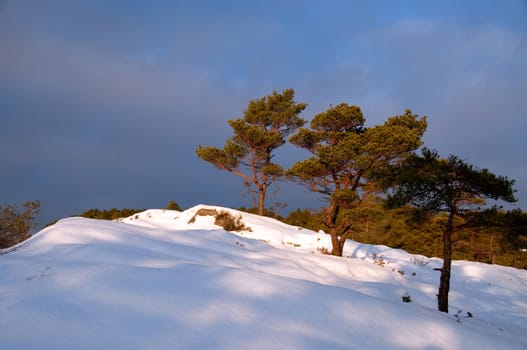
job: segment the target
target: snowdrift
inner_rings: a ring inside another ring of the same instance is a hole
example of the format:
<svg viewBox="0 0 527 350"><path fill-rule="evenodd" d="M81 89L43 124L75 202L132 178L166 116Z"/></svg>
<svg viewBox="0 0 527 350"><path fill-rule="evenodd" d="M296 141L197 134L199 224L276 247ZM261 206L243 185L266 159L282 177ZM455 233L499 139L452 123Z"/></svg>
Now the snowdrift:
<svg viewBox="0 0 527 350"><path fill-rule="evenodd" d="M453 262L449 315L436 311L436 297L439 274L434 268L441 266L441 260L412 254L382 246L373 246L350 241L346 243L344 259L321 254L321 249L331 247L328 235L286 225L278 221L224 208L200 205L185 211L151 210L114 222L69 217L41 231L25 242L0 254L0 345L6 349L357 349L527 349L527 271L506 267L461 261ZM202 209L228 212L241 219L249 229L235 234L215 225L213 215L197 215ZM406 295L412 302L402 302Z"/></svg>

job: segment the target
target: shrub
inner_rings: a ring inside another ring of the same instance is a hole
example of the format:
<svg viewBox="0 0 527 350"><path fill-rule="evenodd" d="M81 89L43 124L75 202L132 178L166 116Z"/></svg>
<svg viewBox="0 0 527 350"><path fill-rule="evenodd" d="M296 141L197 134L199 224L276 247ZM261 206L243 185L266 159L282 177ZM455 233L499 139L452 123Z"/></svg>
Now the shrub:
<svg viewBox="0 0 527 350"><path fill-rule="evenodd" d="M372 256L373 258L373 263L378 265L382 267L387 264L387 263L382 255L378 255L375 253L374 252Z"/></svg>
<svg viewBox="0 0 527 350"><path fill-rule="evenodd" d="M9 205L4 207L0 206L0 248L7 248L15 245L30 237L31 233L30 232L35 225L34 221L35 217L40 212L40 202L36 201L23 203L23 211L20 211L15 205Z"/></svg>
<svg viewBox="0 0 527 350"><path fill-rule="evenodd" d="M290 225L306 228L315 231L317 231L324 228L320 217L320 213L317 213L307 209L297 209L290 212L288 217L283 220L286 223Z"/></svg>
<svg viewBox="0 0 527 350"><path fill-rule="evenodd" d="M233 231L237 232L251 229L247 227L241 222L241 216L236 218L228 212L223 211L215 215L215 224L221 227L227 231Z"/></svg>
<svg viewBox="0 0 527 350"><path fill-rule="evenodd" d="M182 210L178 203L173 200L170 200L166 208L164 209L171 210L182 211Z"/></svg>
<svg viewBox="0 0 527 350"><path fill-rule="evenodd" d="M328 248L324 247L317 247L317 250L321 253L325 255L331 255L331 251Z"/></svg>
<svg viewBox="0 0 527 350"><path fill-rule="evenodd" d="M120 209L113 208L109 210L100 210L96 208L92 208L78 215L79 216L93 219L112 220L131 216L137 213L146 210L144 209L132 209L128 208Z"/></svg>

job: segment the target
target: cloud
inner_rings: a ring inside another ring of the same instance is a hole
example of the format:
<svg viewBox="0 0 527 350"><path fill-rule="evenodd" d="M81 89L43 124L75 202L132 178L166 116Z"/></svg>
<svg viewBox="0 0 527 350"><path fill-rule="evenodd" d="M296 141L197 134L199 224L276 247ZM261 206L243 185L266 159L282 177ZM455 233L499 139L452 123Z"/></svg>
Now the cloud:
<svg viewBox="0 0 527 350"><path fill-rule="evenodd" d="M153 206L154 198L161 191L179 192L178 187L186 188L185 182L196 181L185 168L194 167L195 160L194 149L200 139L219 139L218 134L229 128L224 121L234 100L223 93L220 87L202 71L175 64L165 67L152 66L142 55L131 57L125 53L89 45L69 38L39 35L22 31L3 31L0 41L7 54L0 61L0 103L0 134L2 145L0 156L3 166L1 180L8 187L1 190L10 200L20 202L37 196L43 200L43 206L63 207L66 213L77 212L91 202L91 206L117 205L135 197L130 203L140 203L141 199ZM173 190L155 188L158 183L173 184ZM67 209L74 198L77 203L71 210Z"/></svg>
<svg viewBox="0 0 527 350"><path fill-rule="evenodd" d="M527 114L523 107L523 96L527 96L527 71L524 64L527 60L527 37L520 32L514 32L505 28L487 24L465 27L461 24L442 20L429 21L415 20L397 23L381 31L371 33L366 39L376 43L378 66L386 68L378 73L385 77L390 87L383 97L372 103L388 105L394 110L406 105L418 113L429 115L429 129L425 138L429 146L436 148L443 154L451 153L456 154L480 167L517 179L517 187L523 197L527 192L525 180L525 167L521 161L526 145L524 134L527 129Z"/></svg>
<svg viewBox="0 0 527 350"><path fill-rule="evenodd" d="M244 189L238 178L218 171L196 157L193 151L198 144L221 146L231 132L226 120L242 116L249 100L289 87L295 88L297 100L309 104L303 116L308 119L332 105L343 102L361 105L369 124L377 124L409 107L419 115L428 115L430 124L425 141L443 154L454 153L482 167L517 179L522 196L527 196L525 167L522 162L527 117L521 104L526 93L526 39L521 13L511 16L513 6L496 8L491 17L486 1L477 9L470 5L435 4L432 9L417 2L404 6L381 3L336 2L331 5L314 2L180 2L85 2L54 1L48 2L7 2L0 9L0 142L1 182L9 184L0 188L9 204L39 197L45 209L47 197L57 209L76 198L78 208L88 206L143 206L174 199L183 205L207 202L236 206ZM284 195L276 200L291 201L291 207L321 205L315 198L305 199L305 189L290 190L282 185ZM288 145L277 158L288 164L305 155Z"/></svg>
<svg viewBox="0 0 527 350"><path fill-rule="evenodd" d="M379 27L371 27L354 36L355 43L348 50L342 49L339 56L340 64L324 71L317 71L307 77L301 85L310 102L316 100L318 111L324 110L331 103L335 104L343 101L360 105L370 125L381 123L389 116L401 113L408 107L416 113L428 116L429 127L425 137L426 146L438 149L442 155L455 154L475 165L515 179L521 206L525 207L525 200L527 195L526 168L522 161L527 144L524 134L527 130L527 114L523 106L523 96L527 96L527 70L524 63L527 59L527 38L523 32L494 23L482 22L469 24L447 18L407 18ZM354 54L351 48L360 48L360 55Z"/></svg>

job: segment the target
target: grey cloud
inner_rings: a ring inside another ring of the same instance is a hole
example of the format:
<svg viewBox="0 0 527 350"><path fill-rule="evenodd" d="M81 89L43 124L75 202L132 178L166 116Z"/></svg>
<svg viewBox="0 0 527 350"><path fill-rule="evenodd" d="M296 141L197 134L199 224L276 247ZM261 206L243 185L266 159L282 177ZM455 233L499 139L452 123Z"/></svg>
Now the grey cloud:
<svg viewBox="0 0 527 350"><path fill-rule="evenodd" d="M418 21L400 23L372 35L371 39L378 43L378 50L386 64L391 63L394 69L386 73L391 76L391 90L386 101L393 105L404 103L412 109L429 116L429 130L425 138L430 146L436 148L443 154L450 153L456 154L480 167L517 179L518 194L524 207L527 187L524 162L525 138L523 134L527 128L527 115L522 107L524 98L527 94L527 71L524 64L527 60L527 38L519 33L510 31L504 28L488 25L467 27L446 21Z"/></svg>
<svg viewBox="0 0 527 350"><path fill-rule="evenodd" d="M516 186L520 200L518 205L524 207L527 194L527 183L525 177L524 152L527 148L524 134L527 129L527 116L523 107L523 96L527 96L527 71L524 64L527 60L527 37L520 32L501 26L484 22L468 26L464 23L445 18L439 19L402 20L386 26L371 28L355 36L362 50L359 56L345 50L340 58L342 63L322 72L318 71L306 78L303 91L308 96L307 101L316 101L316 111L324 110L331 103L348 102L360 105L370 124L381 123L389 116L401 113L408 107L416 113L428 116L429 126L425 139L427 147L437 148L443 155L455 154L476 165L517 180Z"/></svg>
<svg viewBox="0 0 527 350"><path fill-rule="evenodd" d="M2 200L12 203L38 198L56 211L76 212L94 206L157 206L172 198L186 206L198 201L235 206L241 203L242 184L236 177L217 171L194 155L197 144L222 145L231 132L225 120L241 116L249 100L289 87L296 88L297 100L310 104L303 117L309 118L333 104L347 102L360 105L372 125L409 108L419 114L429 116L430 126L425 140L443 153L456 153L481 166L517 179L521 197L526 195L525 168L518 161L525 146L522 134L526 128L521 102L525 94L525 37L517 29L517 21L511 28L494 21L483 23L477 19L482 10L463 9L459 18L426 15L416 20L397 5L336 2L333 8L317 2L263 2L249 5L244 2L158 2L154 3L93 1L85 2L53 1L49 2L8 2L0 11L0 43L3 54L0 61L0 161L6 168L0 174ZM282 184L282 194L275 200L289 201L292 209L298 206L318 207L321 203L302 188ZM288 145L277 157L287 165L305 155ZM461 22L471 12L471 24ZM496 15L503 18L505 10Z"/></svg>

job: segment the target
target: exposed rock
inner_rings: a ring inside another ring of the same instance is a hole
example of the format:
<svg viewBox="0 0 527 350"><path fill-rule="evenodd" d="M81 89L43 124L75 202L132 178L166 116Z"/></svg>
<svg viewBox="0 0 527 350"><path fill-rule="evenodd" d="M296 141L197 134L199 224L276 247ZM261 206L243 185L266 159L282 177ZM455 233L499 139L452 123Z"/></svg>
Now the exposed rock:
<svg viewBox="0 0 527 350"><path fill-rule="evenodd" d="M195 222L196 218L196 216L212 216L217 217L215 216L219 214L218 213L216 209L212 209L202 208L198 210L189 221L188 223L190 224Z"/></svg>

